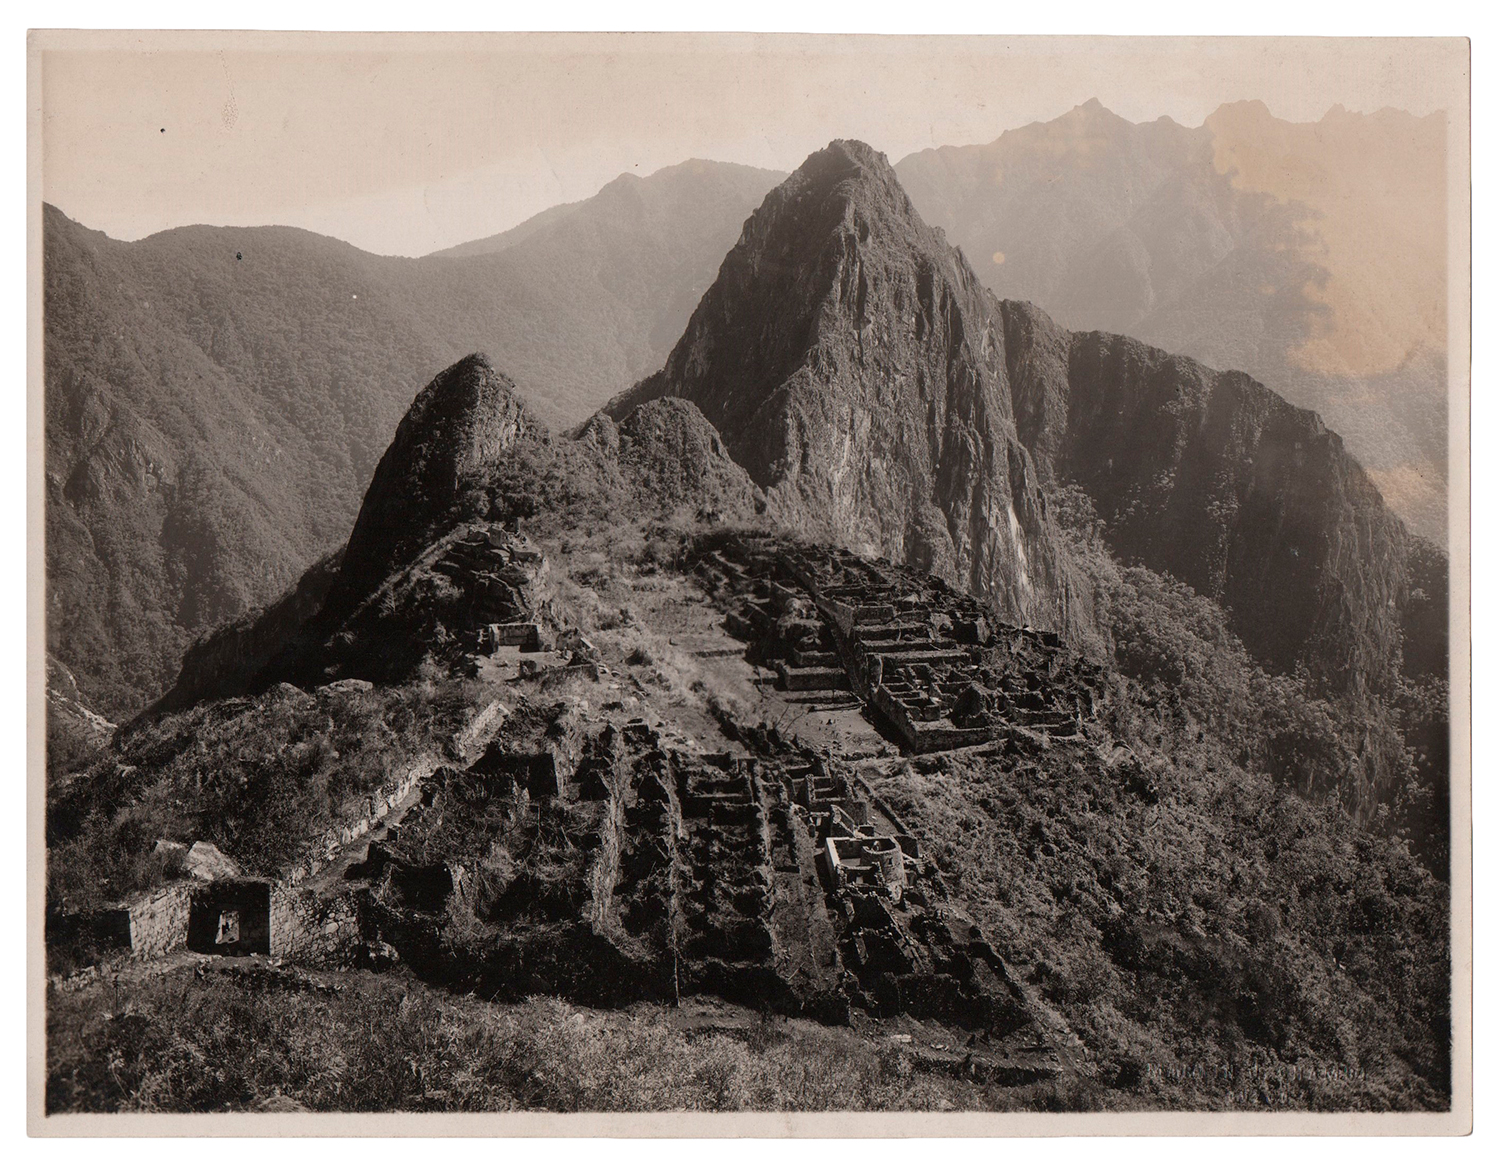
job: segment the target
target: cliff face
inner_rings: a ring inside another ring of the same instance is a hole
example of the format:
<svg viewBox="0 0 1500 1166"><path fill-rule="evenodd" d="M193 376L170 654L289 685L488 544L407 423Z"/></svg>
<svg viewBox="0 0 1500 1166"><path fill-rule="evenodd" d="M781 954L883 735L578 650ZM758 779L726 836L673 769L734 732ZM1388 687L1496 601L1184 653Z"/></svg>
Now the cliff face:
<svg viewBox="0 0 1500 1166"><path fill-rule="evenodd" d="M1065 332L1029 304L1002 304L1011 384L1019 427L1043 480L1072 480L1092 496L1116 553L1181 579L1229 609L1234 627L1252 653L1282 672L1303 665L1332 689L1387 691L1401 665L1401 612L1407 593L1407 534L1341 440L1311 411L1296 408L1241 372L1220 372L1117 335Z"/></svg>
<svg viewBox="0 0 1500 1166"><path fill-rule="evenodd" d="M1012 423L999 315L965 260L919 219L884 157L859 142L837 142L813 155L752 215L663 370L611 403L607 412L621 418L642 401L670 395L691 400L722 435L730 454L764 490L770 515L803 532L934 571L992 601L1008 619L1060 628L1073 616L1072 588L1031 460Z"/></svg>
<svg viewBox="0 0 1500 1166"><path fill-rule="evenodd" d="M1336 434L1242 373L1221 373L1117 335L1067 332L1029 304L997 301L979 285L965 260L919 219L883 157L859 143L837 142L814 155L753 214L664 368L616 400L572 441L551 441L504 377L477 354L449 367L418 395L376 471L315 632L322 636L461 518L483 518L513 494L552 510L551 481L611 512L610 497L670 509L689 503L725 514L759 512L811 539L834 541L931 571L991 602L1002 619L1071 631L1087 628L1091 597L1046 510L1045 488L1072 481L1089 493L1118 555L1179 578L1229 610L1233 628L1256 657L1279 672L1305 666L1329 692L1390 692L1402 662L1402 626L1440 622L1413 606L1407 533Z"/></svg>
<svg viewBox="0 0 1500 1166"><path fill-rule="evenodd" d="M1068 329L1119 332L1218 368L1243 370L1296 405L1315 410L1338 432L1408 528L1442 544L1446 539L1446 118L1440 111L1420 118L1392 109L1359 115L1335 106L1319 122L1282 122L1258 101L1224 105L1197 128L1162 119L1135 125L1092 100L1051 121L1015 128L989 144L923 150L898 162L895 170L922 216L962 248L996 297L1035 302Z"/></svg>

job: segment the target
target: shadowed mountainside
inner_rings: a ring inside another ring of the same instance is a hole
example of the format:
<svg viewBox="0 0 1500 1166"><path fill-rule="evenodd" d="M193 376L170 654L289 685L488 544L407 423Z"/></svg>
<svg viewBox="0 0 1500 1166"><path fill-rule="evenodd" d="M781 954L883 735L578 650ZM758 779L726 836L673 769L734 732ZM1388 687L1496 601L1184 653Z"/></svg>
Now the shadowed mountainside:
<svg viewBox="0 0 1500 1166"><path fill-rule="evenodd" d="M1241 372L1219 372L1117 335L1064 332L1034 306L1007 301L1004 305L1006 353L1019 426L1045 482L1075 481L1092 497L1117 556L1171 574L1227 608L1235 630L1255 656L1275 671L1290 672L1303 665L1331 692L1391 692L1402 663L1402 613L1412 598L1408 567L1412 541L1341 441L1312 411L1297 409Z"/></svg>
<svg viewBox="0 0 1500 1166"><path fill-rule="evenodd" d="M520 394L547 425L571 425L664 357L747 215L779 174L695 160L644 179L623 176L591 200L547 212L469 257L385 258L298 229L185 227L132 243L117 242L44 208L48 646L72 670L89 701L110 716L129 715L162 690L193 637L274 597L347 533L370 474L416 386L467 351L488 350L516 375Z"/></svg>

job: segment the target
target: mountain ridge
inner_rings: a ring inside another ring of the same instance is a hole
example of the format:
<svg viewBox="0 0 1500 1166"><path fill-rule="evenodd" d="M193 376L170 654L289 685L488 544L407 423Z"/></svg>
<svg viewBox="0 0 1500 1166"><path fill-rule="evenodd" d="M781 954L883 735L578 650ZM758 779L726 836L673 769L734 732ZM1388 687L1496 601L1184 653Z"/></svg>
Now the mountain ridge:
<svg viewBox="0 0 1500 1166"><path fill-rule="evenodd" d="M1409 526L1437 544L1446 543L1446 121L1441 111L1421 117L1389 109L1366 115L1332 108L1318 122L1292 123L1275 118L1261 102L1225 103L1194 128L1165 119L1134 124L1092 101L1051 120L1009 130L989 143L918 151L895 167L918 209L968 252L985 284L1001 298L1032 301L1069 328L1124 333L1216 368L1241 368L1300 406L1315 409L1338 430Z"/></svg>
<svg viewBox="0 0 1500 1166"><path fill-rule="evenodd" d="M43 208L49 649L68 664L91 703L118 720L163 692L193 638L280 595L312 563L346 538L368 479L417 387L469 351L495 352L544 422L558 427L583 420L608 393L647 371L670 349L701 290L762 192L738 169L695 214L687 188L717 181L715 167L705 164L669 175L677 236L663 236L662 184L640 178L624 211L590 219L587 200L573 212L578 232L538 232L499 255L412 260L373 256L343 242L293 228L176 228L133 243L118 242Z"/></svg>
<svg viewBox="0 0 1500 1166"><path fill-rule="evenodd" d="M499 252L520 244L543 232L552 231L569 219L587 213L596 200L612 201L638 193L640 183L654 184L670 191L674 201L684 195L724 197L742 190L749 191L760 189L765 183L779 181L786 175L782 172L736 163L728 163L698 158L692 158L644 176L626 172L613 179L590 198L551 207L502 232L429 253L425 258L462 258ZM707 191L687 180L706 177L712 178L713 185Z"/></svg>
<svg viewBox="0 0 1500 1166"><path fill-rule="evenodd" d="M1171 1107L1222 1103L1225 1086L1191 1070L1220 1056L1250 1060L1249 1093L1264 1107L1440 1109L1451 1089L1446 888L1406 847L1331 805L1375 723L1336 724L1302 683L1255 669L1224 624L1223 609L1174 582L1075 544L1118 643L1109 658L1086 660L1048 633L1007 625L939 579L705 511L755 499L747 476L694 403L659 397L563 441L530 432L511 380L476 354L440 372L414 402L368 488L349 563L325 562L276 608L189 655L180 701L124 726L82 771L48 787L48 960L126 960L174 993L182 952L271 954L278 983L231 983L163 1041L168 1006L139 1013L154 1042L132 1062L151 1068L218 1019L231 998L282 1024L286 991L330 969L370 1023L396 1002L375 996L385 982L418 999L559 997L559 1006L726 1017L726 1004L760 1010L762 1031L817 1021L869 1049L930 1048L969 1109ZM130 1085L108 1071L123 1038L95 1020L49 1039L49 1069L59 1108L130 1104ZM163 858L212 845L255 881L183 881ZM139 929L100 926L180 895L185 909ZM74 1025L104 1005L95 992L74 1006L60 984L57 1009ZM192 924L222 917L220 902L237 903L233 934ZM490 1059L471 1078L500 1076Z"/></svg>
<svg viewBox="0 0 1500 1166"><path fill-rule="evenodd" d="M1227 607L1250 652L1279 672L1307 666L1331 692L1391 692L1400 669L1408 549L1405 531L1356 462L1311 410L1299 410L1244 373L1221 373L1125 337L1065 331L1032 305L993 299L962 255L922 221L885 157L861 143L836 142L812 157L755 212L665 366L605 407L614 416L654 397L680 396L697 404L766 495L770 515L793 528L932 571L993 602L1001 617L1087 635L1087 597L1073 585L1041 488L1073 481L1090 493L1118 553L1178 577Z"/></svg>

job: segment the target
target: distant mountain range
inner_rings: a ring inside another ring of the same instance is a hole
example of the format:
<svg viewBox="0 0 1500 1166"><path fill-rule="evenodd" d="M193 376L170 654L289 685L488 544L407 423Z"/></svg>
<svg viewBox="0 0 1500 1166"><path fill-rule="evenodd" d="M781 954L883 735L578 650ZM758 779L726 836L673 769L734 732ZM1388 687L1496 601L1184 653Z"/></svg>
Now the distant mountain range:
<svg viewBox="0 0 1500 1166"><path fill-rule="evenodd" d="M1419 534L1445 544L1447 487L1446 122L1441 112L1420 118L1390 108L1367 116L1335 107L1318 123L1296 124L1276 119L1260 101L1224 105L1196 129L1165 119L1134 125L1092 101L1050 122L1014 129L988 145L930 149L904 158L895 168L918 210L965 251L983 282L1001 297L1033 301L1069 329L1121 332L1222 369L1243 369L1297 405L1316 410L1347 442L1396 512Z"/></svg>
<svg viewBox="0 0 1500 1166"><path fill-rule="evenodd" d="M192 639L282 592L307 564L343 541L378 457L419 385L466 352L487 351L541 422L559 431L664 362L751 214L782 174L695 160L643 179L623 175L590 200L551 209L506 233L417 260L380 257L302 230L185 227L127 245L86 229L49 206L45 218L49 650L75 674L83 698L112 718L124 717L164 690ZM1405 519L1441 538L1445 480L1442 311L1432 312L1433 277L1431 169L1441 162L1441 118L1332 113L1315 127L1287 126L1255 106L1224 107L1197 130L1164 121L1134 126L1092 103L1052 122L1011 132L990 145L921 152L895 167L918 212L962 247L978 280L1003 296L1032 300L1068 327L1120 330L1222 368L1242 368L1295 402L1324 412ZM936 512L924 516L934 563L959 562L993 534L957 540ZM1405 232L1399 208L1416 207Z"/></svg>

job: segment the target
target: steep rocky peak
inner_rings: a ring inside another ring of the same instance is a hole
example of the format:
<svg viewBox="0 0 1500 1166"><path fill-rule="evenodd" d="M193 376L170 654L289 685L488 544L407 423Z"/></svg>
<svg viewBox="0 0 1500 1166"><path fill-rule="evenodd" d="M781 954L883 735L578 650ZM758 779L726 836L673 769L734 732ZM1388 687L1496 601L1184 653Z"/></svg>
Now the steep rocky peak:
<svg viewBox="0 0 1500 1166"><path fill-rule="evenodd" d="M861 141L838 139L811 155L786 181L775 189L747 223L744 239L769 243L774 239L803 243L820 236L829 244L851 234L863 245L876 231L892 237L885 242L904 242L926 251L944 249L942 234L925 225L908 197L887 157Z"/></svg>
<svg viewBox="0 0 1500 1166"><path fill-rule="evenodd" d="M495 369L484 354L473 353L438 374L416 397L376 469L349 540L337 593L349 596L377 584L406 555L426 545L436 527L451 513L454 507L522 437L546 433L515 389L514 381Z"/></svg>
<svg viewBox="0 0 1500 1166"><path fill-rule="evenodd" d="M945 346L969 359L972 342L980 342L990 303L965 259L920 218L886 157L863 142L841 139L812 154L751 216L662 371L611 402L606 411L618 420L643 401L676 394L694 401L756 480L766 486L780 472L752 419L771 395L804 369L820 381L835 367L886 363L877 349L889 342ZM995 403L1009 411L1003 392Z"/></svg>
<svg viewBox="0 0 1500 1166"><path fill-rule="evenodd" d="M619 420L643 402L674 395L693 402L766 496L769 513L795 530L932 570L994 602L1014 620L1060 626L1070 605L1058 550L1029 457L1013 430L998 309L961 255L919 217L886 157L860 141L836 141L810 156L753 214L662 371L610 403L608 413Z"/></svg>

